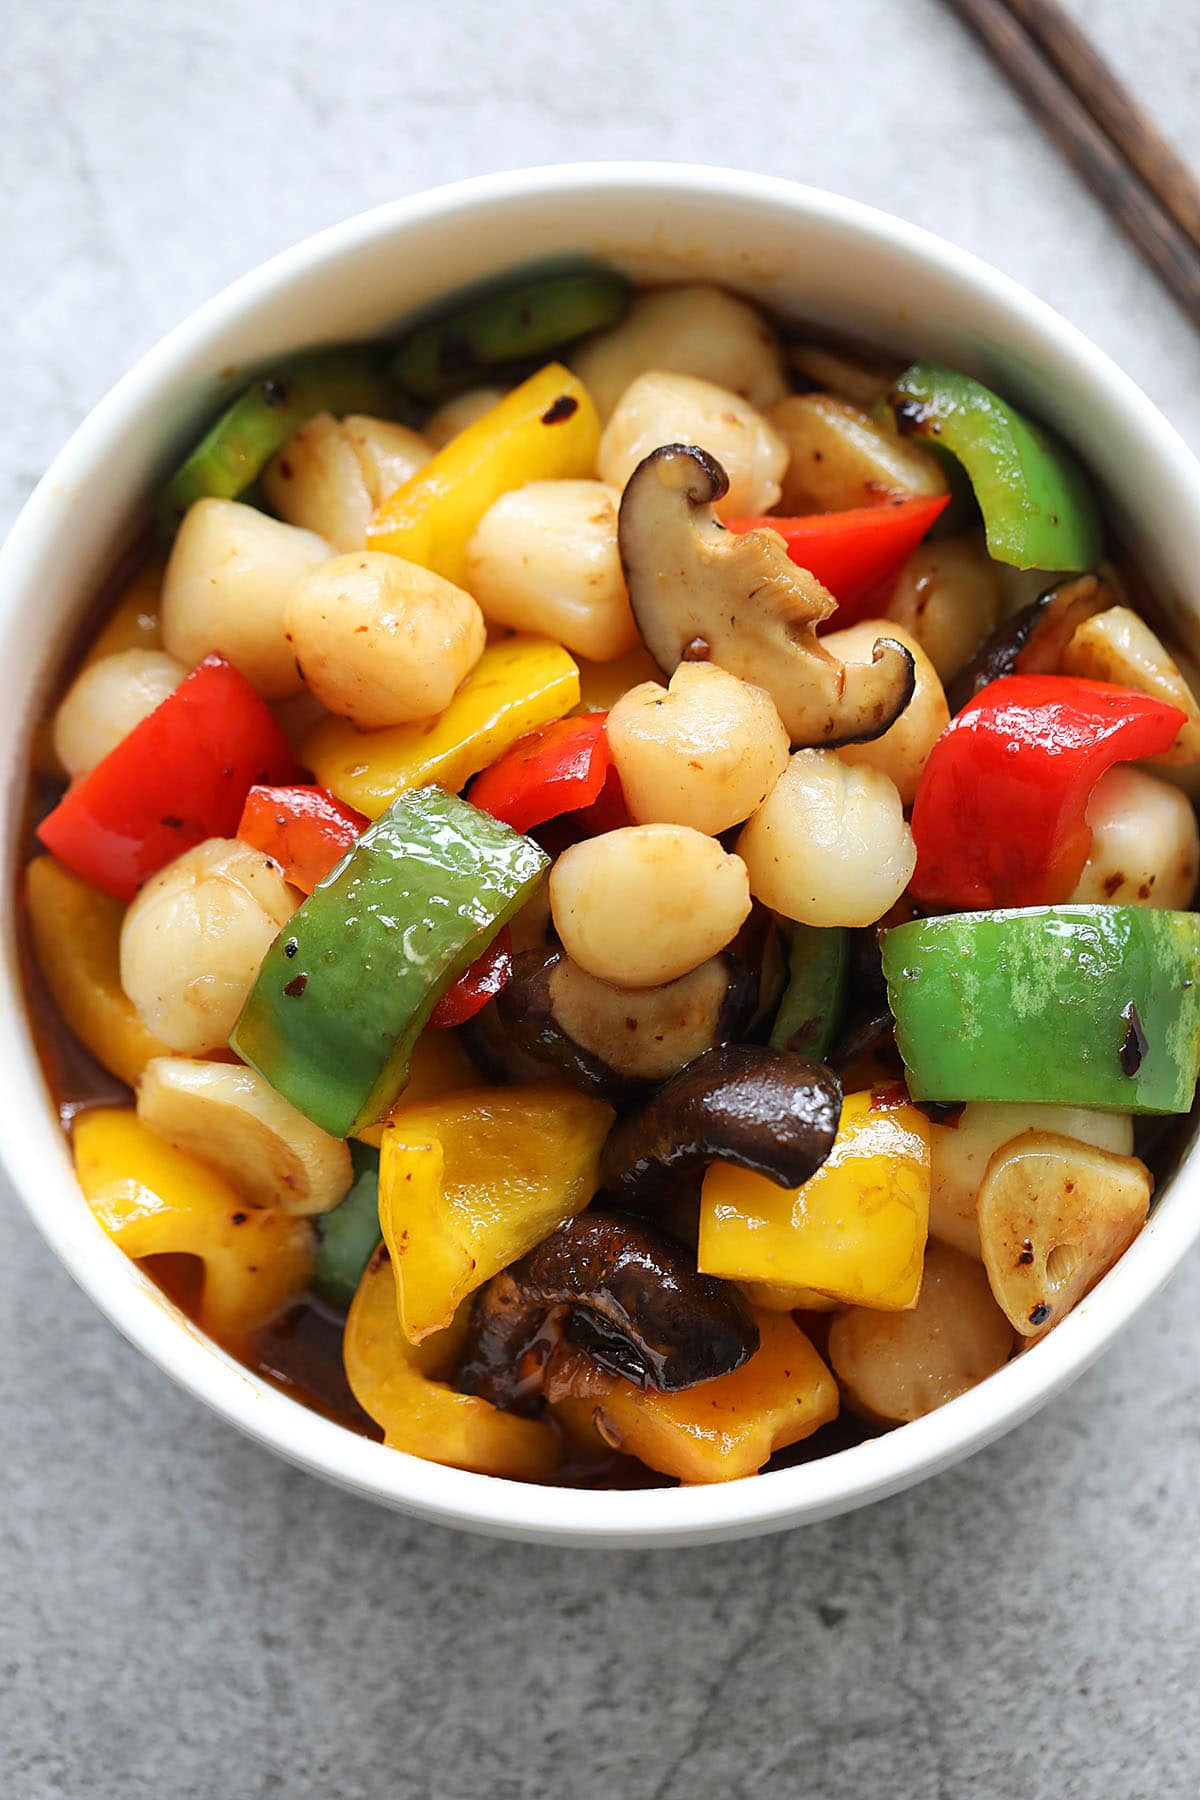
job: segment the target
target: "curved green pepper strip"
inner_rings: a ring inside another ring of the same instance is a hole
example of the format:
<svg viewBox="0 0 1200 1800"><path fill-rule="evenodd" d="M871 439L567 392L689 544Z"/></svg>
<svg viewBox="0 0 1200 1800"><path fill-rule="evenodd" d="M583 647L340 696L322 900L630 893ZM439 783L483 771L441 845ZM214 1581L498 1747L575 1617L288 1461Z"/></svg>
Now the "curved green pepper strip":
<svg viewBox="0 0 1200 1800"><path fill-rule="evenodd" d="M1132 907L1065 905L1027 909L964 913L912 921L882 935L882 961L910 1091L914 1099L947 1102L1041 1102L1138 1113L1186 1113L1192 1105L1200 1060L1200 914Z"/></svg>
<svg viewBox="0 0 1200 1800"><path fill-rule="evenodd" d="M970 480L983 517L989 553L994 559L1017 567L1059 571L1081 571L1093 565L1102 554L1102 529L1096 501L1085 473L1066 447L982 384L963 374L921 361L907 369L888 394L900 432L922 437L959 460Z"/></svg>
<svg viewBox="0 0 1200 1800"><path fill-rule="evenodd" d="M324 1298L344 1309L349 1307L367 1265L381 1239L378 1199L379 1150L355 1141L349 1146L356 1178L343 1200L330 1211L314 1220L319 1238L312 1285Z"/></svg>
<svg viewBox="0 0 1200 1800"><path fill-rule="evenodd" d="M371 345L308 352L281 361L244 390L223 412L168 482L158 509L158 530L164 543L169 543L192 502L205 497L235 498L255 481L269 460L308 419L321 412L391 414L394 398L386 378L382 353Z"/></svg>
<svg viewBox="0 0 1200 1800"><path fill-rule="evenodd" d="M402 340L392 359L392 375L404 391L432 402L484 380L495 367L532 358L544 361L550 351L619 321L629 305L630 283L614 271L596 268L543 276L488 295L414 330Z"/></svg>
<svg viewBox="0 0 1200 1800"><path fill-rule="evenodd" d="M402 796L363 833L290 919L269 950L229 1041L234 1049L304 1115L335 1136L346 1137L383 1117L406 1082L411 1049L439 997L529 898L550 862L537 844L452 794L427 787Z"/></svg>
<svg viewBox="0 0 1200 1800"><path fill-rule="evenodd" d="M802 1055L819 1060L824 1056L834 1037L842 1009L847 975L849 935L844 927L821 928L797 924L792 927L788 981L769 1039L772 1048L792 1050Z"/></svg>

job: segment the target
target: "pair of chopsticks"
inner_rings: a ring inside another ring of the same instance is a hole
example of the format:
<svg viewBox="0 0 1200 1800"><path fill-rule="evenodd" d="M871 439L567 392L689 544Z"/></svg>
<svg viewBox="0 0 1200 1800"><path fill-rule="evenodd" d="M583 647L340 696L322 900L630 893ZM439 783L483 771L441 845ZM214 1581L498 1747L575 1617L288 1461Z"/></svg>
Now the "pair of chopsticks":
<svg viewBox="0 0 1200 1800"><path fill-rule="evenodd" d="M1194 324L1200 325L1200 184L1057 0L950 0L995 57L1024 103L1164 282Z"/></svg>

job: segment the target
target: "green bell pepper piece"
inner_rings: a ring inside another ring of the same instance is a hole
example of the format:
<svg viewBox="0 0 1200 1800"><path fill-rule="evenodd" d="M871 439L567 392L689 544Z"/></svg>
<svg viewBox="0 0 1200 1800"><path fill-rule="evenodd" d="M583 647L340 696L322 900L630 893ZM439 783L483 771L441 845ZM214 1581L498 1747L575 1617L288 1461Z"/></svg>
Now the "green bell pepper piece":
<svg viewBox="0 0 1200 1800"><path fill-rule="evenodd" d="M281 361L251 384L223 412L168 482L159 505L158 528L163 541L169 544L191 503L205 497L234 498L251 486L271 458L305 422L319 412L388 414L393 410L392 393L386 380L382 353L372 345L307 352Z"/></svg>
<svg viewBox="0 0 1200 1800"><path fill-rule="evenodd" d="M1192 1105L1200 1060L1200 914L1131 907L1068 905L959 914L909 922L883 934L881 959L913 1099L937 1101L1042 1102L1138 1113L1186 1113Z"/></svg>
<svg viewBox="0 0 1200 1800"><path fill-rule="evenodd" d="M378 1177L380 1158L378 1150L357 1141L349 1146L356 1179L342 1201L332 1210L315 1218L318 1240L313 1286L324 1298L345 1310L349 1307L367 1265L382 1237L378 1207Z"/></svg>
<svg viewBox="0 0 1200 1800"><path fill-rule="evenodd" d="M463 389L484 378L495 367L533 357L544 359L549 351L619 321L629 305L630 283L614 271L598 267L543 276L484 296L414 330L400 343L393 358L391 371L402 390L430 402Z"/></svg>
<svg viewBox="0 0 1200 1800"><path fill-rule="evenodd" d="M833 1039L843 1005L847 974L849 935L845 927L819 928L798 924L793 927L789 955L789 979L769 1037L770 1047L791 1050L818 1060L825 1055Z"/></svg>
<svg viewBox="0 0 1200 1800"><path fill-rule="evenodd" d="M964 374L921 361L904 371L887 396L900 431L924 437L958 459L970 480L983 517L989 554L996 560L1024 569L1079 571L1092 567L1102 554L1102 528L1096 500L1085 473L1066 447L983 385Z"/></svg>
<svg viewBox="0 0 1200 1800"><path fill-rule="evenodd" d="M230 1039L231 1047L306 1116L337 1137L359 1131L384 1115L405 1083L411 1048L439 997L531 896L550 860L537 845L471 804L434 787L402 795L360 838L300 907L269 950Z"/></svg>

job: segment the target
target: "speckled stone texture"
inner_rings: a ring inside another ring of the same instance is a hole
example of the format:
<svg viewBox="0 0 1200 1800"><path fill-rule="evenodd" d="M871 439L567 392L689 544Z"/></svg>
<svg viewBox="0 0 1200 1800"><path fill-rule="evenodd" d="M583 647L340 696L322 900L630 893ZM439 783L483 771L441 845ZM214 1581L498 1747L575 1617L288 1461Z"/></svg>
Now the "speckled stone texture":
<svg viewBox="0 0 1200 1800"><path fill-rule="evenodd" d="M574 1554L471 1540L378 1511L292 1471L211 1417L124 1344L59 1269L7 1191L0 1198L0 1444L0 1793L8 1800L743 1800L802 1795L838 1800L1171 1800L1200 1792L1197 1721L1200 1264L1195 1257L1096 1370L1035 1420L955 1473L851 1519L753 1543L679 1552ZM0 522L8 523L51 454L114 378L185 312L264 255L341 216L443 179L518 164L600 156L699 159L796 176L884 205L982 252L1063 310L1117 358L1192 441L1200 445L1200 342L1061 164L946 8L930 0L634 5L367 4L365 0L111 0L103 7L14 3L3 9L3 41ZM1078 10L1180 147L1200 162L1200 12L1182 0L1077 0Z"/></svg>

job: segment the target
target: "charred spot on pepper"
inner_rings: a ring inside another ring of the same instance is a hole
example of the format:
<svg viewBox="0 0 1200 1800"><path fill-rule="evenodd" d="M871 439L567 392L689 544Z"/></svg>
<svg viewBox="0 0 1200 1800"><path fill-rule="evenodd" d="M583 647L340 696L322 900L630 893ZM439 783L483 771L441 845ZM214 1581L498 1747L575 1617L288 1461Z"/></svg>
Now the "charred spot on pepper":
<svg viewBox="0 0 1200 1800"><path fill-rule="evenodd" d="M288 997L299 997L303 995L308 985L308 976L304 973L299 973L284 986L283 992Z"/></svg>
<svg viewBox="0 0 1200 1800"><path fill-rule="evenodd" d="M1043 1302L1039 1302L1031 1310L1029 1314L1029 1322L1036 1327L1042 1325L1050 1318L1052 1310L1051 1306Z"/></svg>
<svg viewBox="0 0 1200 1800"><path fill-rule="evenodd" d="M298 940L293 937L289 937L284 943L282 947L282 953L286 958L291 959L298 953L299 945Z"/></svg>
<svg viewBox="0 0 1200 1800"><path fill-rule="evenodd" d="M546 425L553 425L569 419L578 409L579 403L577 398L571 395L562 395L555 399L541 416L541 422Z"/></svg>
<svg viewBox="0 0 1200 1800"><path fill-rule="evenodd" d="M1120 1014L1124 1029L1118 1054L1123 1073L1131 1078L1137 1074L1147 1053L1149 1046L1135 1002L1130 1001Z"/></svg>
<svg viewBox="0 0 1200 1800"><path fill-rule="evenodd" d="M888 394L887 403L892 409L898 433L902 436L926 433L931 423L933 430L937 429L937 419L930 421L930 410L925 403L910 397Z"/></svg>
<svg viewBox="0 0 1200 1800"><path fill-rule="evenodd" d="M1027 1266L1032 1264L1034 1260L1034 1248L1031 1240L1027 1238L1023 1240L1021 1249L1017 1259L1018 1266Z"/></svg>

